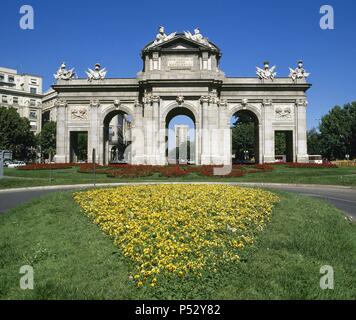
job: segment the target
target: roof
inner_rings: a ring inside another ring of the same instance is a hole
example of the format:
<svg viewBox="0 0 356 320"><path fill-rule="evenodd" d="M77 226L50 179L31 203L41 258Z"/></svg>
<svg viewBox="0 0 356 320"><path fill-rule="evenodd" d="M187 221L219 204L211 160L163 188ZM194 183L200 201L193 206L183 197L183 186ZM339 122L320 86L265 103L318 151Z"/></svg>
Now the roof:
<svg viewBox="0 0 356 320"><path fill-rule="evenodd" d="M187 37L185 33L177 33L171 38L155 44L155 40L148 43L142 50L142 55L151 51L170 50L179 51L188 50L201 50L212 51L216 52L220 54L220 50L218 46L206 38L203 38L204 41L197 41ZM187 47L182 49L178 48L173 48L174 43L184 43Z"/></svg>

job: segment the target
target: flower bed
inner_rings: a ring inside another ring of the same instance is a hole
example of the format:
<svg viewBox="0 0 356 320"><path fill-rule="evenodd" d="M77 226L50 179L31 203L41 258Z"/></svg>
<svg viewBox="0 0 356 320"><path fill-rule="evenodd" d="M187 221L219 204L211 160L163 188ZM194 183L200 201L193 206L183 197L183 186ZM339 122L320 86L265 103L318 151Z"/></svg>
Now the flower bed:
<svg viewBox="0 0 356 320"><path fill-rule="evenodd" d="M330 163L324 163L320 164L316 163L289 163L286 165L290 168L337 168L337 165Z"/></svg>
<svg viewBox="0 0 356 320"><path fill-rule="evenodd" d="M93 190L74 193L74 198L86 213L102 230L113 238L115 244L122 250L123 254L134 262L135 268L131 276L138 287L149 285L154 287L162 275L171 275L183 277L190 273L198 277L202 271L218 267L219 263L230 261L238 261L241 250L246 246L253 244L257 233L262 230L270 219L273 206L279 200L277 196L269 192L257 189L252 189L221 185L145 185Z"/></svg>

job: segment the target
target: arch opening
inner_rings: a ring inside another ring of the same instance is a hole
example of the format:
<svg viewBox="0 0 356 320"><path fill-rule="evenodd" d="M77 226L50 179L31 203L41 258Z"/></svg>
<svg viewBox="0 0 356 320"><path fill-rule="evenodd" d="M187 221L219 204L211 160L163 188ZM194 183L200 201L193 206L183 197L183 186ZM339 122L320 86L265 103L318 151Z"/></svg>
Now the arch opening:
<svg viewBox="0 0 356 320"><path fill-rule="evenodd" d="M116 110L108 113L105 117L103 123L103 164L128 163L130 160L130 155L127 149L131 143L132 139L131 138L132 116L127 113L123 111Z"/></svg>
<svg viewBox="0 0 356 320"><path fill-rule="evenodd" d="M166 156L166 162L169 164L196 164L196 120L192 111L185 107L177 107L168 112L165 120L166 130Z"/></svg>
<svg viewBox="0 0 356 320"><path fill-rule="evenodd" d="M230 120L232 132L231 152L233 164L255 164L259 163L259 121L257 115L253 112L249 110L237 110L232 116Z"/></svg>

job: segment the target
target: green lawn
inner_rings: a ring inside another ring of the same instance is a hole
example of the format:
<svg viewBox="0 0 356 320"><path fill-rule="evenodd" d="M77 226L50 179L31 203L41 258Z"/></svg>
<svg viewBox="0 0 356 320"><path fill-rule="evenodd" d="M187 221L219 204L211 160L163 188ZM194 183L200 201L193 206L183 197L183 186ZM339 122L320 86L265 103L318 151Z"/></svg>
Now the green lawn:
<svg viewBox="0 0 356 320"><path fill-rule="evenodd" d="M260 234L255 245L245 250L240 263L227 263L219 267L216 273L207 273L200 279L190 277L182 279L172 278L162 278L158 287L139 289L128 279L132 265L113 244L111 239L102 233L97 226L92 224L73 201L71 191L47 195L30 203L21 205L0 216L0 299L153 299L157 298L166 299L356 299L356 225L350 222L334 207L321 201L283 192L277 192L283 200L274 209L271 222L264 232ZM19 289L20 267L28 263L34 267L35 281L35 290L23 290ZM320 268L323 264L333 266L335 274L335 289L326 291L319 288Z"/></svg>
<svg viewBox="0 0 356 320"><path fill-rule="evenodd" d="M228 181L251 182L297 183L306 184L322 184L352 186L356 186L356 168L349 167L339 168L320 168L316 169L308 168L289 168L283 165L275 166L275 170L271 172L262 172L250 174L237 178L211 178L193 174L179 178L171 178L161 177L157 174L150 177L138 178L134 179L114 178L107 177L106 174L97 174L96 181L105 183L155 180L164 181ZM41 170L25 171L5 168L5 174L8 178L0 179L0 189L21 187L53 185L93 183L94 179L92 174L78 172L78 168L75 167L70 169L52 170L52 173L48 170Z"/></svg>

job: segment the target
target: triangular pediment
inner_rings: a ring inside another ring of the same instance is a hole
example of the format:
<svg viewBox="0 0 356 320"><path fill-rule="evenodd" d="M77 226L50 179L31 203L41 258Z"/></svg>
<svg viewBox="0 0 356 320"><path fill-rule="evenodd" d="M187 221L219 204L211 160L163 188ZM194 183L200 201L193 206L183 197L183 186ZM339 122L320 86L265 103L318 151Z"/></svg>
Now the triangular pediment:
<svg viewBox="0 0 356 320"><path fill-rule="evenodd" d="M193 50L208 50L210 51L216 49L208 45L189 39L183 35L179 34L170 39L162 42L155 45L153 45L153 42L146 46L144 50L174 50L181 51L188 50L186 51Z"/></svg>

